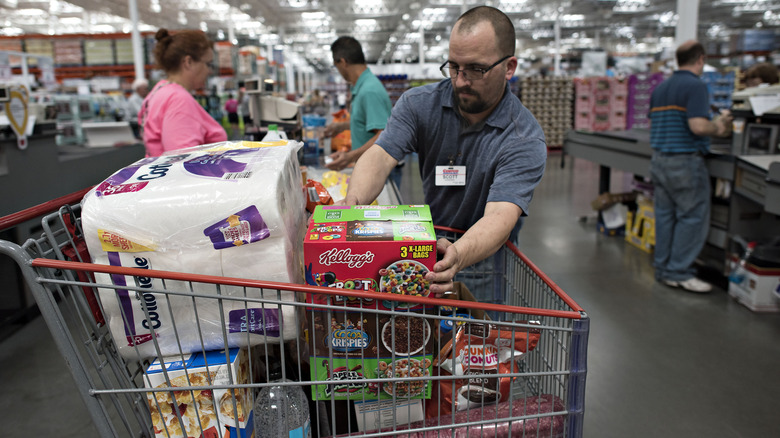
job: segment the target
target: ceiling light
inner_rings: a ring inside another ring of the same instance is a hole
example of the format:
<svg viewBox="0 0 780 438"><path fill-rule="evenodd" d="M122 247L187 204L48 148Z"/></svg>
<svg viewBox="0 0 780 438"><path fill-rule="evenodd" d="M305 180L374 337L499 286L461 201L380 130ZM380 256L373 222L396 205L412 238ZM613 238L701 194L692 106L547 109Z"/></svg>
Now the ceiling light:
<svg viewBox="0 0 780 438"><path fill-rule="evenodd" d="M377 22L375 19L356 19L354 22L355 26L360 27L372 27L376 26Z"/></svg>
<svg viewBox="0 0 780 438"><path fill-rule="evenodd" d="M114 26L107 24L100 24L91 27L91 31L97 33L112 33L117 31L117 30Z"/></svg>
<svg viewBox="0 0 780 438"><path fill-rule="evenodd" d="M83 12L84 8L65 2L61 2L57 0L52 0L49 2L49 12L53 14L70 13L76 13Z"/></svg>
<svg viewBox="0 0 780 438"><path fill-rule="evenodd" d="M37 9L21 9L14 12L19 16L24 17L39 17L41 14L41 10Z"/></svg>
<svg viewBox="0 0 780 438"><path fill-rule="evenodd" d="M446 15L448 9L444 8L424 8L422 12L423 15L430 16L442 16Z"/></svg>
<svg viewBox="0 0 780 438"><path fill-rule="evenodd" d="M15 36L23 34L24 32L21 28L15 27L9 27L8 26L0 28L0 34L7 36Z"/></svg>
<svg viewBox="0 0 780 438"><path fill-rule="evenodd" d="M304 20L322 20L326 18L327 14L323 11L319 11L315 12L302 12L300 17Z"/></svg>

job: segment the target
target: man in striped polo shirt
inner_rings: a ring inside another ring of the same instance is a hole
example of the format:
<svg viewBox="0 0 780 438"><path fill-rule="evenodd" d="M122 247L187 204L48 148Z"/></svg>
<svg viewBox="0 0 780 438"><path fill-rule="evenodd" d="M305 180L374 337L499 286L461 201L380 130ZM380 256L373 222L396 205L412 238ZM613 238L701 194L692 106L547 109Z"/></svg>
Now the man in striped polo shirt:
<svg viewBox="0 0 780 438"><path fill-rule="evenodd" d="M666 285L700 293L708 292L712 289L711 285L695 277L694 262L705 244L709 229L710 205L710 180L704 157L709 152L710 136L727 136L730 132L731 116L726 110L711 121L709 96L706 84L699 77L704 69L706 53L702 44L696 41L687 41L676 50L678 69L652 92L650 108L652 157L651 164L651 176L654 187L654 198L656 243L654 254L655 278Z"/></svg>

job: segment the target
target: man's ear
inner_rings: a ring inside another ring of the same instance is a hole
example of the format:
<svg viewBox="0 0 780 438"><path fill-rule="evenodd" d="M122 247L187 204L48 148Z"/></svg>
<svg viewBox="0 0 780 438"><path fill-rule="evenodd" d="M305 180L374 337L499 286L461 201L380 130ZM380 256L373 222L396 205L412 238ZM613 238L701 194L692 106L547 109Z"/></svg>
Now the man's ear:
<svg viewBox="0 0 780 438"><path fill-rule="evenodd" d="M511 80L512 76L513 76L518 64L518 61L516 57L513 57L508 60L507 64L506 77L506 81Z"/></svg>

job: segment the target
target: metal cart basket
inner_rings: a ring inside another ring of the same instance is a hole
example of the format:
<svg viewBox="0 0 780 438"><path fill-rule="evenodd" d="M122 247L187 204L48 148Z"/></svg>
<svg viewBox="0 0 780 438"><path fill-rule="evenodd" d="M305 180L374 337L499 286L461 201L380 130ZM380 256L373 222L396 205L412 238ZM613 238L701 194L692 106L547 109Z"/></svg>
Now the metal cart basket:
<svg viewBox="0 0 780 438"><path fill-rule="evenodd" d="M55 341L70 370L100 437L177 436L218 437L253 436L253 423L264 413L252 410L258 390L274 385L302 387L309 398L311 436L443 436L582 437L589 323L588 314L509 242L495 256L458 274L459 294L441 299L102 265L90 263L80 223L81 192L1 219L0 228L7 228L42 215L43 234L20 245L0 240L0 252L13 258L18 264ZM127 323L128 315L108 308L106 298L119 293L139 302L153 333L147 341L155 354L150 355L137 348L140 341L116 335L108 321L115 317ZM164 313L172 320L174 337L163 343L163 334L155 332L155 318ZM224 348L211 351L203 327L215 323ZM270 370L278 363L287 382L269 382ZM453 241L461 235L458 231L437 227L437 233ZM240 326L222 310L238 306ZM192 311L186 321L175 309L183 305ZM272 314L280 316L275 327L261 318ZM473 302L474 295L493 302ZM198 365L191 361L197 356L204 360Z"/></svg>

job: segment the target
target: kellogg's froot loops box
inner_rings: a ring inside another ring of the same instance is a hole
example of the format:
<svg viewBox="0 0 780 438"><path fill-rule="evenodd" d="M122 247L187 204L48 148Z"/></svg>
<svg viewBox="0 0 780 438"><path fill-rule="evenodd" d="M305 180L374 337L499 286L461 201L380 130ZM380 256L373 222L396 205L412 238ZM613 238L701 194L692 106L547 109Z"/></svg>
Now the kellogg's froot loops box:
<svg viewBox="0 0 780 438"><path fill-rule="evenodd" d="M304 242L304 261L307 284L330 287L387 292L405 295L428 296L428 285L423 277L436 263L436 239L428 205L394 205L390 206L317 206L310 222Z"/></svg>
<svg viewBox="0 0 780 438"><path fill-rule="evenodd" d="M309 294L306 298L312 303L346 306L347 311L330 311L312 308L309 312L308 331L312 349L311 368L312 379L334 381L328 385L314 385L314 398L361 399L402 397L430 398L430 385L423 380L404 383L363 383L364 379L393 379L399 376L429 376L433 355L433 332L429 322L417 316L426 306L391 301L350 299L339 296ZM436 262L436 238L428 205L400 205L392 206L316 206L304 240L305 277L308 284L341 289L368 290L411 296L429 296L429 283L423 278ZM380 315L359 312L366 307L397 311L395 315Z"/></svg>

